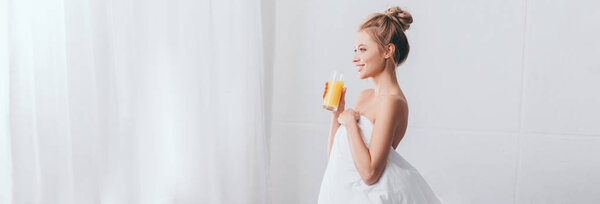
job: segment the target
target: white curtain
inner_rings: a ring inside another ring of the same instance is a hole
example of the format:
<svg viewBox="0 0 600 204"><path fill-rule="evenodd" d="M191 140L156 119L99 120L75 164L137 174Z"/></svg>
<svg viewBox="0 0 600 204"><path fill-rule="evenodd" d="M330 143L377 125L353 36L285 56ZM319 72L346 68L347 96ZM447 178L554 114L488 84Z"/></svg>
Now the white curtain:
<svg viewBox="0 0 600 204"><path fill-rule="evenodd" d="M0 53L0 181L0 203L79 203L267 203L268 150L265 129L263 80L264 76L260 0L1 0Z"/></svg>

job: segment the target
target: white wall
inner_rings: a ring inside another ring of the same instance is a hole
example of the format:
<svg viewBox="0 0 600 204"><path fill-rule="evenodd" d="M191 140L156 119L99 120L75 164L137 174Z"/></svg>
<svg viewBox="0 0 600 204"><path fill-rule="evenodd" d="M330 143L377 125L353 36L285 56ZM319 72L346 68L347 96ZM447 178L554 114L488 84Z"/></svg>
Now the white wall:
<svg viewBox="0 0 600 204"><path fill-rule="evenodd" d="M8 11L7 6L8 2L4 1L0 1L0 31L0 56L0 131L0 181L0 203L9 203L12 199L12 193L11 189L12 179L12 173L10 141L9 137L10 133L9 124L9 119L10 85L9 81L10 71L8 67L9 62L8 57L8 33L3 31L8 29Z"/></svg>
<svg viewBox="0 0 600 204"><path fill-rule="evenodd" d="M271 166L270 170L272 203L316 203L321 179L326 165L329 113L320 108L323 85L332 69L344 71L348 90L347 105L352 106L359 92L372 86L370 81L358 79L351 61L354 37L359 24L369 13L382 11L391 6L398 5L408 8L413 14L414 22L407 34L412 48L406 63L398 68L399 82L407 97L410 108L409 129L397 150L422 173L445 203L600 203L600 114L600 61L600 39L600 12L596 12L600 2L591 0L581 1L554 0L430 1L339 1L298 0L294 1L268 1L266 8L274 8L274 29L267 24L267 31L273 30L275 38L273 50L265 49L272 54L273 66L266 71L274 77L266 83L272 89L270 105L271 135Z"/></svg>

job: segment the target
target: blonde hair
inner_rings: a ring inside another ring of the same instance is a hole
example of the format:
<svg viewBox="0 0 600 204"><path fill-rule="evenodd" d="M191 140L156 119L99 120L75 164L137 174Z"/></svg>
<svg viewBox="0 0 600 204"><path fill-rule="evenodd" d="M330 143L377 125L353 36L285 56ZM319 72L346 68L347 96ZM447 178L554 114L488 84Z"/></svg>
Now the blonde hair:
<svg viewBox="0 0 600 204"><path fill-rule="evenodd" d="M410 28L410 25L413 21L412 15L408 12L396 6L388 9L383 13L375 13L369 16L360 26L359 31L365 31L378 43L381 50L385 50L385 46L391 43L396 47L392 59L396 67L403 63L407 57L410 49L408 41L404 32Z"/></svg>

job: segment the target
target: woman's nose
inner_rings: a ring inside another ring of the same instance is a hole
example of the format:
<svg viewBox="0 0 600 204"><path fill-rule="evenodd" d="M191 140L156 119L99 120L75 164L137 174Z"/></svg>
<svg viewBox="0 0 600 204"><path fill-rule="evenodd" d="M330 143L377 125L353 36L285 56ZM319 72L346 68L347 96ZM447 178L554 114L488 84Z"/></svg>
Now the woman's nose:
<svg viewBox="0 0 600 204"><path fill-rule="evenodd" d="M353 62L357 62L360 60L355 56L357 55L353 56L352 61Z"/></svg>

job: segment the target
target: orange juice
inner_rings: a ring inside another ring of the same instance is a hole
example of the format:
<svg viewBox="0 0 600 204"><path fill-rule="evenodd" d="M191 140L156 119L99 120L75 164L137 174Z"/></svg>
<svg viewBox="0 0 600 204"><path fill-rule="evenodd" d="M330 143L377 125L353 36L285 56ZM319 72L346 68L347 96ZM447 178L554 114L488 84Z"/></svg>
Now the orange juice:
<svg viewBox="0 0 600 204"><path fill-rule="evenodd" d="M344 81L332 80L328 83L326 94L324 99L323 100L323 108L332 111L337 111L341 96L344 85Z"/></svg>

